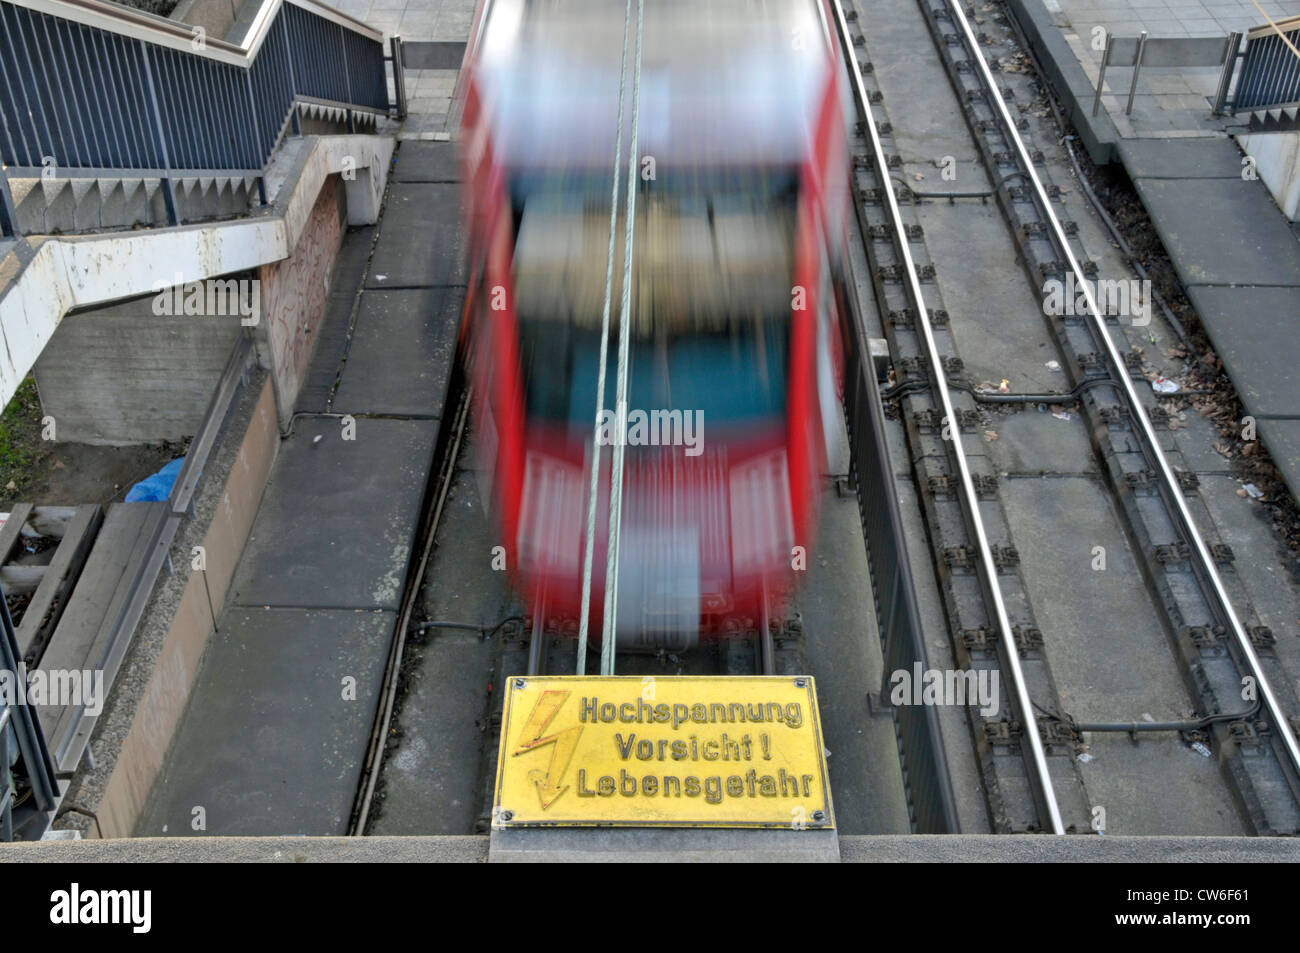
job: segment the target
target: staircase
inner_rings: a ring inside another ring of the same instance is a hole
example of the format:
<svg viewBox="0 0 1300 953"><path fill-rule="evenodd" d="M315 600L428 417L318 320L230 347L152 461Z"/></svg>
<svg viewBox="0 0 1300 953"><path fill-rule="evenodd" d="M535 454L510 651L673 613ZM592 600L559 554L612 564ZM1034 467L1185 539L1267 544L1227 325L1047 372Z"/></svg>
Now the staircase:
<svg viewBox="0 0 1300 953"><path fill-rule="evenodd" d="M242 216L265 204L264 170L285 134L373 133L390 109L382 34L314 0L247 0L248 23L238 43L210 38L185 24L96 0L0 0L0 32L7 48L0 61L0 233L55 235L170 225Z"/></svg>

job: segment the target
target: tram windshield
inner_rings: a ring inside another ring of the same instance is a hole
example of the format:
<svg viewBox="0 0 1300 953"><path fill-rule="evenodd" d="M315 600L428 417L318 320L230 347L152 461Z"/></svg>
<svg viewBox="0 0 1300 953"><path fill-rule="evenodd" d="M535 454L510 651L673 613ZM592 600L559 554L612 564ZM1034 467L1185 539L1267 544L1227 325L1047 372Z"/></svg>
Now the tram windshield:
<svg viewBox="0 0 1300 953"><path fill-rule="evenodd" d="M631 277L628 409L698 411L715 425L752 425L784 414L797 187L795 169L731 169L674 171L639 184ZM531 417L585 431L594 419L602 321L608 277L611 324L604 407L614 408L618 329L622 295L625 218L621 213L615 222L612 269L610 251L610 178L563 171L512 178L511 197L516 226L514 273L527 413Z"/></svg>

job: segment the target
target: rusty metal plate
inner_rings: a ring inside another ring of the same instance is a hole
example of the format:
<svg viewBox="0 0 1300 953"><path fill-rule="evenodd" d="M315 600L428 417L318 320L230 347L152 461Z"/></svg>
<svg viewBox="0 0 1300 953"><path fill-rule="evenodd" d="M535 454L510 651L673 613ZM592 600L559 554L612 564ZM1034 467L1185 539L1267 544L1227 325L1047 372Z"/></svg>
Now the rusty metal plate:
<svg viewBox="0 0 1300 953"><path fill-rule="evenodd" d="M724 827L828 829L834 824L814 682L811 677L706 677L514 677L508 681L495 788L493 827L502 828L541 826Z"/></svg>

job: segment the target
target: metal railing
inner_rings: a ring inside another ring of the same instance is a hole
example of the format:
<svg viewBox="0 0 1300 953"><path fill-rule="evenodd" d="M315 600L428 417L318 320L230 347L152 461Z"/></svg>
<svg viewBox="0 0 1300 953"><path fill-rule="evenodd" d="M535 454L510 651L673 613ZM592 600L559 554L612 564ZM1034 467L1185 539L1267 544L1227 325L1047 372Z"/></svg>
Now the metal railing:
<svg viewBox="0 0 1300 953"><path fill-rule="evenodd" d="M1108 67L1133 67L1124 114L1131 115L1140 76L1144 68L1221 67L1221 75L1230 75L1237 56L1241 35L1235 31L1223 37L1150 37L1145 29L1137 37L1120 37L1108 33L1095 87L1092 115L1098 115ZM1222 111L1226 87L1221 79L1213 107L1215 115Z"/></svg>
<svg viewBox="0 0 1300 953"><path fill-rule="evenodd" d="M1300 105L1300 55L1296 52L1300 45L1300 16L1252 29L1247 36L1247 47L1243 56L1232 105L1232 112Z"/></svg>
<svg viewBox="0 0 1300 953"><path fill-rule="evenodd" d="M244 46L235 46L178 23L96 0L0 0L0 163L10 177L77 178L161 178L170 222L179 222L171 180L178 176L246 177L258 180L286 128L297 120L299 102L345 109L351 129L354 112L386 114L390 108L382 33L312 0L265 0ZM0 225L16 233L16 215L6 187L0 182Z"/></svg>

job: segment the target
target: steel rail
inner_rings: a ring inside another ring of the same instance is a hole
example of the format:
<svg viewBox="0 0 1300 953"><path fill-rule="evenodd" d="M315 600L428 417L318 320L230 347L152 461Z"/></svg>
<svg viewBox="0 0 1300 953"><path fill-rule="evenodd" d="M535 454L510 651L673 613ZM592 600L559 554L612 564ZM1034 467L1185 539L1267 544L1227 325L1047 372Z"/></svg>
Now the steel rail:
<svg viewBox="0 0 1300 953"><path fill-rule="evenodd" d="M1084 274L1026 148L961 4L945 0L946 5L963 34L970 56L977 66L985 84L987 97L1001 116L1005 132L1016 150L1058 246L1075 277L1077 286L1083 290L1087 306L1089 323L1103 345L1112 366L1112 375L1128 402L1130 413L1138 423L1146 455L1160 473L1164 495L1181 522L1183 533L1195 550L1200 572L1218 601L1222 620L1229 628L1257 683L1257 687L1295 771L1300 775L1300 746L1264 672L1248 635L1233 606L1207 546L1186 503L1175 473L1160 446L1159 439L1129 375L1122 355L1114 341L1097 304L1090 281Z"/></svg>
<svg viewBox="0 0 1300 953"><path fill-rule="evenodd" d="M630 30L631 0L627 0L623 40L611 202L605 285L601 329L601 342L598 366L595 409L584 550L576 674L585 675L589 633L589 621L601 453L600 428L605 396L612 293L613 269L622 159L621 152L624 116L624 96L626 81L627 48Z"/></svg>
<svg viewBox="0 0 1300 953"><path fill-rule="evenodd" d="M1053 834L1063 835L1065 830L1023 671L987 533L980 511L979 500L962 440L958 420L929 317L923 289L907 240L900 209L891 183L886 174L881 189L893 224L896 243L907 277L907 284L915 311L916 326L920 328L937 393L942 407L945 426L949 428L966 511L979 552L982 574L995 614L1006 664L1011 674L1015 697L1029 747L1037 793ZM853 77L854 91L874 153L875 169L888 170L888 163L865 88L843 10L843 0L834 3L840 41Z"/></svg>

